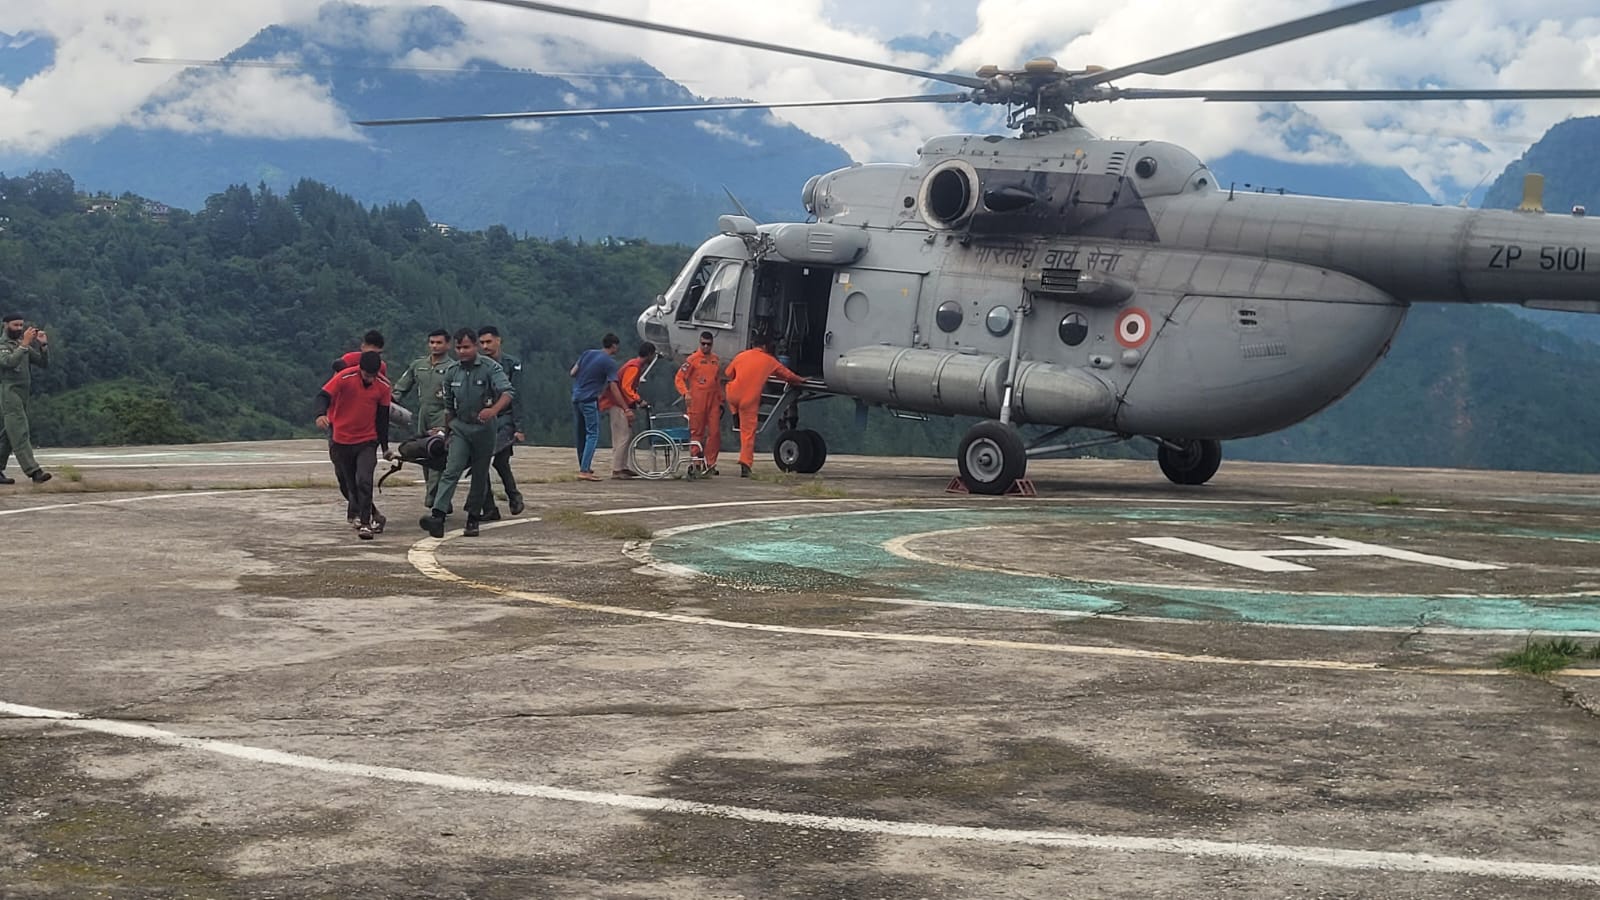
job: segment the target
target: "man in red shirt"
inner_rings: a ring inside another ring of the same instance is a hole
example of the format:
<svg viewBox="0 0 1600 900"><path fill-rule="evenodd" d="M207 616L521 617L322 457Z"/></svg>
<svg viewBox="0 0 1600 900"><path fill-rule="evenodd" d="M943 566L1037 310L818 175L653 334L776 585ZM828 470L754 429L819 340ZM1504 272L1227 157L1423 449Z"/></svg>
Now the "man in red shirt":
<svg viewBox="0 0 1600 900"><path fill-rule="evenodd" d="M333 362L332 369L335 374L357 366L362 355L367 352L375 352L381 355L385 346L385 339L381 332L374 329L367 332L363 335L360 347L357 351L346 352ZM387 374L386 363L381 363L379 374L386 378Z"/></svg>
<svg viewBox="0 0 1600 900"><path fill-rule="evenodd" d="M319 414L315 422L319 429L331 429L330 456L337 473L341 491L347 502L347 519L357 528L360 539L369 540L382 529L385 519L373 505L373 474L379 447L386 452L392 386L380 372L382 361L378 351L365 351L360 355L358 364L335 375L324 385L317 398Z"/></svg>

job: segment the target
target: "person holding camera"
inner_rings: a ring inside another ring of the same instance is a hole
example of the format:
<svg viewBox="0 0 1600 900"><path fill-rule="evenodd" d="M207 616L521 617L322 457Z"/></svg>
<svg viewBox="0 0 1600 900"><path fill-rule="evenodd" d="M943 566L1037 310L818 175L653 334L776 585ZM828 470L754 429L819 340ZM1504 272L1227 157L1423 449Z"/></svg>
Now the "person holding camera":
<svg viewBox="0 0 1600 900"><path fill-rule="evenodd" d="M29 421L32 367L46 368L48 364L48 335L37 327L26 325L24 315L10 313L0 319L3 332L0 336L0 484L14 484L15 480L4 475L4 466L13 453L24 473L36 484L48 482L52 476L38 465L33 453Z"/></svg>

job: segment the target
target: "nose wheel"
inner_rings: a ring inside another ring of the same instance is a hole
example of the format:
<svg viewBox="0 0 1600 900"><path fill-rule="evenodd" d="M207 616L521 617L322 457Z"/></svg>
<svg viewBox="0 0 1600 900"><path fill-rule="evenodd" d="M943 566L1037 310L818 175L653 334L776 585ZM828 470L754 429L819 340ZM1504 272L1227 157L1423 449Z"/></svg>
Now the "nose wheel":
<svg viewBox="0 0 1600 900"><path fill-rule="evenodd" d="M1026 472L1027 454L1021 436L1013 426L996 421L986 421L973 426L962 440L957 455L958 466L962 482L970 493L996 495L1005 494Z"/></svg>
<svg viewBox="0 0 1600 900"><path fill-rule="evenodd" d="M1162 440L1158 450L1158 462L1162 472L1173 483L1183 485L1199 485L1208 482L1219 468L1222 458L1220 441L1207 439L1183 439L1179 440Z"/></svg>

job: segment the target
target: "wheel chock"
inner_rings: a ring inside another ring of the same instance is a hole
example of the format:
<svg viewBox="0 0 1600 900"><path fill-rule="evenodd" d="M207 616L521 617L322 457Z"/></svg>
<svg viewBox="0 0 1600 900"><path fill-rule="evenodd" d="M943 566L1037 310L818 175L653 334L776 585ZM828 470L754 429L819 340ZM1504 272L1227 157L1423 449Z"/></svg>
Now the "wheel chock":
<svg viewBox="0 0 1600 900"><path fill-rule="evenodd" d="M1003 493L1009 496L1016 496L1037 497L1038 493L1035 484L1029 479L1023 478L1015 480L1011 486ZM946 488L946 493L963 494L971 493L961 478L958 476L953 478Z"/></svg>
<svg viewBox="0 0 1600 900"><path fill-rule="evenodd" d="M1012 485L1004 494L1009 495L1033 497L1039 496L1035 485L1031 479L1019 478L1014 481Z"/></svg>

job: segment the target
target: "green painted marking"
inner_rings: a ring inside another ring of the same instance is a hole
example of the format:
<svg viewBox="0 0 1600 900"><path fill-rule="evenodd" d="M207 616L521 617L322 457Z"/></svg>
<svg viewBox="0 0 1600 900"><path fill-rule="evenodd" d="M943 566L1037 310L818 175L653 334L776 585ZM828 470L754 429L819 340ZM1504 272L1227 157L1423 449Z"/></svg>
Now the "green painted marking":
<svg viewBox="0 0 1600 900"><path fill-rule="evenodd" d="M1260 513L1245 510L1149 508L1076 508L952 511L892 511L743 522L683 533L655 541L651 553L660 560L688 566L720 580L786 590L827 590L847 578L856 595L1093 613L1112 613L1200 621L1407 628L1422 625L1454 628L1600 632L1600 594L1559 598L1334 595L1271 591L1109 585L1050 576L986 572L918 563L889 554L881 545L905 534L999 525L1119 520L1251 525L1258 533L1263 527ZM1485 522L1439 521L1397 513L1272 513L1265 525L1275 530L1353 526L1398 528L1412 533L1467 532L1487 536L1512 534L1600 542L1600 531L1503 528Z"/></svg>

